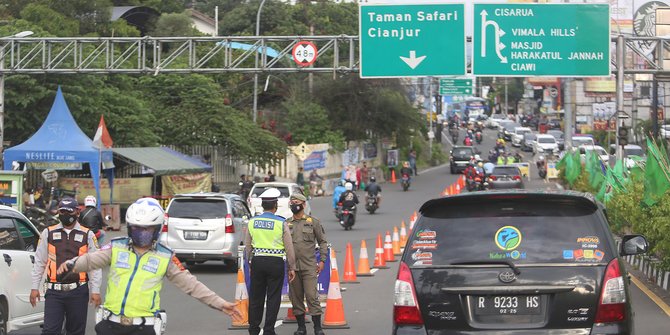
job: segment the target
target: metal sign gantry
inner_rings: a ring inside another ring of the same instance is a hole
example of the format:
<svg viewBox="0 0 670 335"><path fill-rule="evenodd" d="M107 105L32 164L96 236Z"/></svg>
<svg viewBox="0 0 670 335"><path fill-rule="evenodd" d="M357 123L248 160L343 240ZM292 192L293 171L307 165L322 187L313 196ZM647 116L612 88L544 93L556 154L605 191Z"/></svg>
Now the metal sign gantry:
<svg viewBox="0 0 670 335"><path fill-rule="evenodd" d="M358 36L338 35L340 36L246 36L224 37L143 37L139 38L117 37L50 37L28 38L0 38L0 74L39 74L112 73L135 74L184 73L203 73L242 72L246 73L277 72L287 73L294 72L358 72L357 54ZM319 49L319 60L311 67L298 67L292 59L292 49L299 41L312 41ZM258 66L255 65L255 55L259 56Z"/></svg>

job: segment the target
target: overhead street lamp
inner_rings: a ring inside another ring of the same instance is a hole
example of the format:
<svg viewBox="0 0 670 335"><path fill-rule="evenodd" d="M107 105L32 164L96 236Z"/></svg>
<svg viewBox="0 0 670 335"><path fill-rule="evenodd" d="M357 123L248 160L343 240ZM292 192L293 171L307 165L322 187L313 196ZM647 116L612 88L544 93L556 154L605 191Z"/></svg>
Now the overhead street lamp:
<svg viewBox="0 0 670 335"><path fill-rule="evenodd" d="M257 122L258 108L258 74L257 71L254 75L254 79L253 102L253 122L255 123ZM262 0L260 4L257 12L256 21L256 26L255 35L260 37L260 20L262 8L266 0ZM258 54L259 50L257 49L255 53L255 68L258 69Z"/></svg>
<svg viewBox="0 0 670 335"><path fill-rule="evenodd" d="M3 46L0 50L0 153L5 150L3 145L4 141L4 80L5 74L4 75L5 52L5 47ZM23 31L13 35L2 37L0 39L15 38L24 38L34 34L32 31ZM0 157L0 161L3 159Z"/></svg>

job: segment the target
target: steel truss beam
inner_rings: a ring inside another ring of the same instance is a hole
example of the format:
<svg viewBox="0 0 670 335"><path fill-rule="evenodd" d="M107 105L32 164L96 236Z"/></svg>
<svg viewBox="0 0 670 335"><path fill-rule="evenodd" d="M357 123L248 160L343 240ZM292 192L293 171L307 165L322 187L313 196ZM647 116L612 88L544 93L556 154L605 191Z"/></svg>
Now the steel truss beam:
<svg viewBox="0 0 670 335"><path fill-rule="evenodd" d="M235 72L242 73L285 72L358 72L358 36L279 36L191 37L95 38L83 37L61 38L56 37L34 38L0 38L0 60L4 65L0 71L5 74L61 74L90 73L109 74L114 73L137 74L182 73L212 73ZM314 42L318 49L318 58L312 67L300 67L292 59L292 50L296 43L303 40ZM259 57L259 66L255 67L254 56L258 51Z"/></svg>

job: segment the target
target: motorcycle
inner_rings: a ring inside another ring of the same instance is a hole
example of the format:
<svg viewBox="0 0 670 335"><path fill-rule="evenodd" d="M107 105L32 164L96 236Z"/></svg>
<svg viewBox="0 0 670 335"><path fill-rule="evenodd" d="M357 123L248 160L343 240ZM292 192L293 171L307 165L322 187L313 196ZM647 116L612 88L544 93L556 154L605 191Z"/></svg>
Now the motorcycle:
<svg viewBox="0 0 670 335"><path fill-rule="evenodd" d="M410 180L409 175L405 174L403 174L402 177L402 181L401 186L402 184L403 191L407 191L410 186Z"/></svg>
<svg viewBox="0 0 670 335"><path fill-rule="evenodd" d="M375 212L378 208L378 201L377 196L373 195L368 195L366 205L366 209L369 213L370 214L374 214Z"/></svg>
<svg viewBox="0 0 670 335"><path fill-rule="evenodd" d="M538 159L540 160L536 161L536 165L538 169L538 173L540 177L540 178L545 179L547 175L547 172L546 163L544 159Z"/></svg>
<svg viewBox="0 0 670 335"><path fill-rule="evenodd" d="M481 131L477 131L475 134L475 138L477 143L480 144L481 144L483 140L483 136Z"/></svg>
<svg viewBox="0 0 670 335"><path fill-rule="evenodd" d="M452 142L453 143L457 143L459 135L459 133L458 129L454 128L451 128L449 131L451 136Z"/></svg>
<svg viewBox="0 0 670 335"><path fill-rule="evenodd" d="M484 175L482 174L477 174L477 175L468 179L467 180L466 186L469 192L478 191L482 191L488 189L488 183Z"/></svg>
<svg viewBox="0 0 670 335"><path fill-rule="evenodd" d="M355 224L356 210L356 206L352 206L351 208L342 208L340 220L340 225L346 230L351 230L354 224Z"/></svg>
<svg viewBox="0 0 670 335"><path fill-rule="evenodd" d="M340 221L342 216L342 203L340 202L338 202L336 207L334 210L335 217L336 217L338 221Z"/></svg>

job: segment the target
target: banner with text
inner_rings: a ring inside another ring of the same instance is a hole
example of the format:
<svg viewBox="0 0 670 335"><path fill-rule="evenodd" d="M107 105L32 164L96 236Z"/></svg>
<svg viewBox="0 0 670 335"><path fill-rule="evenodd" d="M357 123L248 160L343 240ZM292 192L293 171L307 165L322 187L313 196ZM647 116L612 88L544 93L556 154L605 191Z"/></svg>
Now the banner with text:
<svg viewBox="0 0 670 335"><path fill-rule="evenodd" d="M211 173L196 173L192 174L174 175L163 176L161 177L162 185L162 195L172 195L186 193L207 192L211 192L212 182Z"/></svg>
<svg viewBox="0 0 670 335"><path fill-rule="evenodd" d="M152 177L143 177L141 178L118 178L114 179L114 197L115 203L122 203L127 204L132 203L141 197L151 195ZM95 195L95 186L91 178L60 178L58 184L60 188L73 191L78 183L78 200L81 204L87 195ZM109 203L110 190L108 179L101 179L100 185L101 203Z"/></svg>

